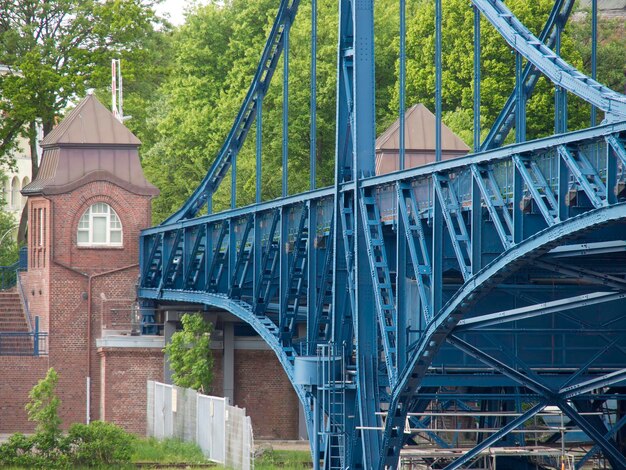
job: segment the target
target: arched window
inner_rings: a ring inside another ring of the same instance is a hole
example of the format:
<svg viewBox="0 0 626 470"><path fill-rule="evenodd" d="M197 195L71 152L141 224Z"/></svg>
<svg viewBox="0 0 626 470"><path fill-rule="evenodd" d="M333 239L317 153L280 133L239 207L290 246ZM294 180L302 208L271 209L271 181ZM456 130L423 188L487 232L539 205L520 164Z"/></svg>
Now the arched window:
<svg viewBox="0 0 626 470"><path fill-rule="evenodd" d="M13 209L16 210L20 208L21 199L20 188L20 182L17 176L12 179L11 195L11 199L10 204Z"/></svg>
<svg viewBox="0 0 626 470"><path fill-rule="evenodd" d="M22 189L24 189L24 187L30 183L29 177L25 176L22 181ZM27 198L26 196L22 196L21 200L22 204L22 207L25 207L27 202Z"/></svg>
<svg viewBox="0 0 626 470"><path fill-rule="evenodd" d="M114 210L107 203L96 203L89 207L81 217L78 224L77 237L77 242L78 246L122 246L122 227L120 219Z"/></svg>

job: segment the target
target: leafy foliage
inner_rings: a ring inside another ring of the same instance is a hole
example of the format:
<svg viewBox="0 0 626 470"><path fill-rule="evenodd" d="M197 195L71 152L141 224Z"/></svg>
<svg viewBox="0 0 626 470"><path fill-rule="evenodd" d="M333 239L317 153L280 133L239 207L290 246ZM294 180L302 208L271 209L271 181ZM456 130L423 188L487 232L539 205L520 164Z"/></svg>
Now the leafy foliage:
<svg viewBox="0 0 626 470"><path fill-rule="evenodd" d="M136 438L114 424L95 421L88 425L76 424L71 426L67 436L62 435L61 422L58 413L60 401L55 392L58 381L58 375L52 367L45 376L29 392L30 401L26 406L29 420L36 423L35 434L28 436L18 433L10 436L6 443L0 444L0 465L9 465L30 468L73 468L77 466L96 466L127 463L131 460L132 446Z"/></svg>
<svg viewBox="0 0 626 470"><path fill-rule="evenodd" d="M29 393L30 402L25 407L28 413L28 419L36 423L35 432L35 442L38 450L45 458L52 458L56 456L61 442L61 420L58 414L58 409L60 405L60 401L54 392L58 383L58 375L54 369L50 368L47 373L45 378L41 379L31 390Z"/></svg>
<svg viewBox="0 0 626 470"><path fill-rule="evenodd" d="M130 462L133 451L133 444L136 438L114 424L100 421L93 421L88 425L76 423L70 427L66 440L66 445L71 451L70 457L73 464L81 466L116 465Z"/></svg>
<svg viewBox="0 0 626 470"><path fill-rule="evenodd" d="M7 154L15 145L17 137L21 134L34 140L34 126L26 126L35 121L41 122L45 136L52 128L57 118L73 98L83 95L87 86L97 87L110 81L110 60L115 57L121 57L131 63L133 58L137 59L136 66L126 69L132 82L132 72L141 70L139 60L147 58L142 46L153 36L156 19L151 3L138 0L119 0L103 2L95 0L52 0L44 2L22 1L1 3L0 28L0 63L9 67L9 72L0 76L0 111L3 115L0 125L0 162L11 159ZM33 156L33 178L36 173L36 161Z"/></svg>
<svg viewBox="0 0 626 470"><path fill-rule="evenodd" d="M206 320L199 314L185 314L181 319L183 329L173 334L170 343L166 345L164 350L168 355L169 364L173 372L173 379L175 384L181 387L192 388L206 394L210 389L213 376L212 372L213 360L210 347L212 324Z"/></svg>

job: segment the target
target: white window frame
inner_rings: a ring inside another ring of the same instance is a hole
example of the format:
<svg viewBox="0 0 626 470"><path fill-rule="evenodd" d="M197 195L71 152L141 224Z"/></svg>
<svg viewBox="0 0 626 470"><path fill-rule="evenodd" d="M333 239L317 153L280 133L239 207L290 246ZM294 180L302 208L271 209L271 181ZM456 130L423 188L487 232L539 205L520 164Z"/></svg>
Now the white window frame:
<svg viewBox="0 0 626 470"><path fill-rule="evenodd" d="M93 204L84 212L79 220L77 231L77 246L82 247L123 247L123 229L120 218L112 207L108 204L104 202L98 202ZM104 242L94 242L94 218L105 218L105 233L106 237ZM120 241L111 241L111 235L113 232L118 233ZM87 241L80 241L80 233L88 233Z"/></svg>

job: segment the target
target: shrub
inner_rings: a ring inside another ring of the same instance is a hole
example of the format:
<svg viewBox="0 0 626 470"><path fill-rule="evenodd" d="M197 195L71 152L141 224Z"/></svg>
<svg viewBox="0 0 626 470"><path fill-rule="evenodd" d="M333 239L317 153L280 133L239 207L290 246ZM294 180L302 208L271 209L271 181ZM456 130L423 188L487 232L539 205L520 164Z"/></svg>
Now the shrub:
<svg viewBox="0 0 626 470"><path fill-rule="evenodd" d="M94 421L88 425L75 423L70 427L66 441L70 453L69 457L74 465L91 466L121 464L130 462L132 453L132 445L135 437L114 424L100 421Z"/></svg>

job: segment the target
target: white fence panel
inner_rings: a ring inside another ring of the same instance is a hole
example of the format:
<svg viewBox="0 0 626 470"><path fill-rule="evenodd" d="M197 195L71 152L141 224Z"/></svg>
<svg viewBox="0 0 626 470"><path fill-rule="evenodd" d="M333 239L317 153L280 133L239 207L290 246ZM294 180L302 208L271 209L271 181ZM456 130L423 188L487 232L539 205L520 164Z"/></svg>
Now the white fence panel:
<svg viewBox="0 0 626 470"><path fill-rule="evenodd" d="M197 437L196 441L208 458L221 463L225 463L225 413L226 401L224 398L214 397L198 394L197 397L198 402Z"/></svg>
<svg viewBox="0 0 626 470"><path fill-rule="evenodd" d="M152 381L148 381L147 406L147 434L158 439L173 438L197 443L207 458L233 469L249 470L253 469L253 458L254 444L250 417L245 416L245 409L229 406L225 398L202 395L194 391Z"/></svg>

